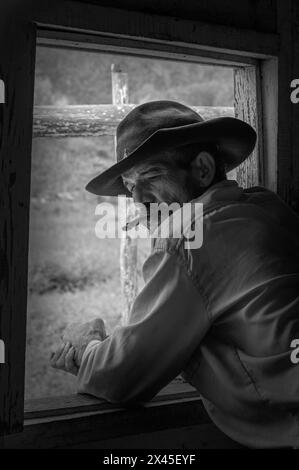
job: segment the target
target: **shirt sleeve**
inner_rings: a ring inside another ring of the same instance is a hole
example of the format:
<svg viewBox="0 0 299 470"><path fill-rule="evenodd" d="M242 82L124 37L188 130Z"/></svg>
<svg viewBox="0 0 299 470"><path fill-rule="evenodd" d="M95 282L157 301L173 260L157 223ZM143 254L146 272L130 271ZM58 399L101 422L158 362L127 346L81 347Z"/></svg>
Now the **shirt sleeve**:
<svg viewBox="0 0 299 470"><path fill-rule="evenodd" d="M113 334L100 343L95 343L86 349L78 374L78 391L96 396L113 403L126 404L134 404L148 401L162 388L182 371L208 329L210 322L202 297L190 277L177 252L158 251L153 253L144 264L144 271L147 282L133 304L128 325L116 328Z"/></svg>

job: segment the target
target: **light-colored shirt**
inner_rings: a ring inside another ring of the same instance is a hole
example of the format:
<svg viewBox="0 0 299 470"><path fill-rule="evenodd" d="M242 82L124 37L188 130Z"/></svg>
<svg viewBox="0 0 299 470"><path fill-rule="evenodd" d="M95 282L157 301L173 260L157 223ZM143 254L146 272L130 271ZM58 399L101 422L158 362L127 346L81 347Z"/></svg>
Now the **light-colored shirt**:
<svg viewBox="0 0 299 470"><path fill-rule="evenodd" d="M203 245L197 249L188 249L181 238L156 239L152 251L143 268L145 286L137 297L132 308L127 326L119 327L104 342L91 342L85 351L78 376L79 392L87 393L123 405L147 402L163 387L180 373L200 392L205 408L216 425L234 440L251 447L299 447L299 366L291 361L291 341L299 337L299 219L273 192L260 188L242 189L233 181L224 181L213 186L195 201L203 204Z"/></svg>

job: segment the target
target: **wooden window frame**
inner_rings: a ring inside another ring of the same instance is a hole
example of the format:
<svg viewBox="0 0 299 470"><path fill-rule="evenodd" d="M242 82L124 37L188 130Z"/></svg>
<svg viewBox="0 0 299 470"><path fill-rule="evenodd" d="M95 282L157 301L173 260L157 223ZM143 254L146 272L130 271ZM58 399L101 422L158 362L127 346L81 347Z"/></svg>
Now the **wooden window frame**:
<svg viewBox="0 0 299 470"><path fill-rule="evenodd" d="M125 423L133 416L129 433L140 432L139 424L147 416L155 422L154 429L204 423L207 418L198 395L194 396L191 389L181 389L176 392L165 391L143 409L121 411L112 406L90 398L83 403L73 397L69 398L71 405L63 409L59 415L45 412L44 408L30 408L24 422L24 391L27 289L31 156L35 59L35 49L38 44L129 54L164 58L238 67L237 83L245 98L236 100L237 115L256 127L259 137L259 145L254 155L254 171L247 182L245 169L238 170L238 178L245 184L263 184L273 190L277 189L278 88L279 35L246 30L246 36L241 30L225 26L212 25L196 22L78 3L73 1L60 2L43 2L43 8L39 8L38 2L33 2L34 6L26 12L26 19L21 23L10 21L2 33L11 40L11 53L0 49L4 81L7 85L7 102L3 108L3 143L1 148L5 162L1 176L0 187L5 188L2 219L5 229L0 238L0 248L6 253L3 258L4 274L0 300L3 311L0 322L0 334L6 345L7 362L0 370L0 436L22 432L22 434L4 438L8 448L11 443L28 446L40 435L40 441L55 446L55 433L68 431L70 435L65 437L66 443L77 434L77 428L71 423L85 423L93 420L104 425L107 416L118 416ZM157 410L167 416L168 409L169 422L153 418ZM111 426L107 436L102 430L98 436L99 441L114 435Z"/></svg>

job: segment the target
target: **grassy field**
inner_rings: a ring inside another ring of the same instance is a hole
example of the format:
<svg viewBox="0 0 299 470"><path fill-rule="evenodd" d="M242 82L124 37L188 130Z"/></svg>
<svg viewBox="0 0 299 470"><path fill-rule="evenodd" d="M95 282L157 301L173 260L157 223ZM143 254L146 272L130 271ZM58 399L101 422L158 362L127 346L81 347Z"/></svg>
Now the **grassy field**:
<svg viewBox="0 0 299 470"><path fill-rule="evenodd" d="M109 155L112 143L108 139L100 141L93 139L67 139L59 141L48 139L34 143L30 231L29 279L28 319L27 324L26 383L26 397L31 398L75 392L76 388L75 378L63 372L54 370L49 367L49 353L59 341L63 329L70 322L85 321L102 316L111 332L118 323L122 313L119 267L119 239L99 240L95 235L94 227L97 219L94 214L97 198L87 194L83 188L88 179L96 158L96 166L103 164L108 166L110 160ZM148 251L148 243L145 241L139 244L139 260L138 271L141 288L141 265ZM52 153L55 152L55 165L49 165Z"/></svg>

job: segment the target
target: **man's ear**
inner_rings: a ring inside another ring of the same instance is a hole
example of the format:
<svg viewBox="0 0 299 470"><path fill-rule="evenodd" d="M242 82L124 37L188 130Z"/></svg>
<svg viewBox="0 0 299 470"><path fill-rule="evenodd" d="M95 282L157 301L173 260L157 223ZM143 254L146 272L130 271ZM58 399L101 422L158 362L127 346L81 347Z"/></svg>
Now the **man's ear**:
<svg viewBox="0 0 299 470"><path fill-rule="evenodd" d="M197 156L192 162L191 167L192 165L192 172L199 182L201 187L208 187L212 182L215 176L216 168L214 157L210 153L206 151L201 151Z"/></svg>

